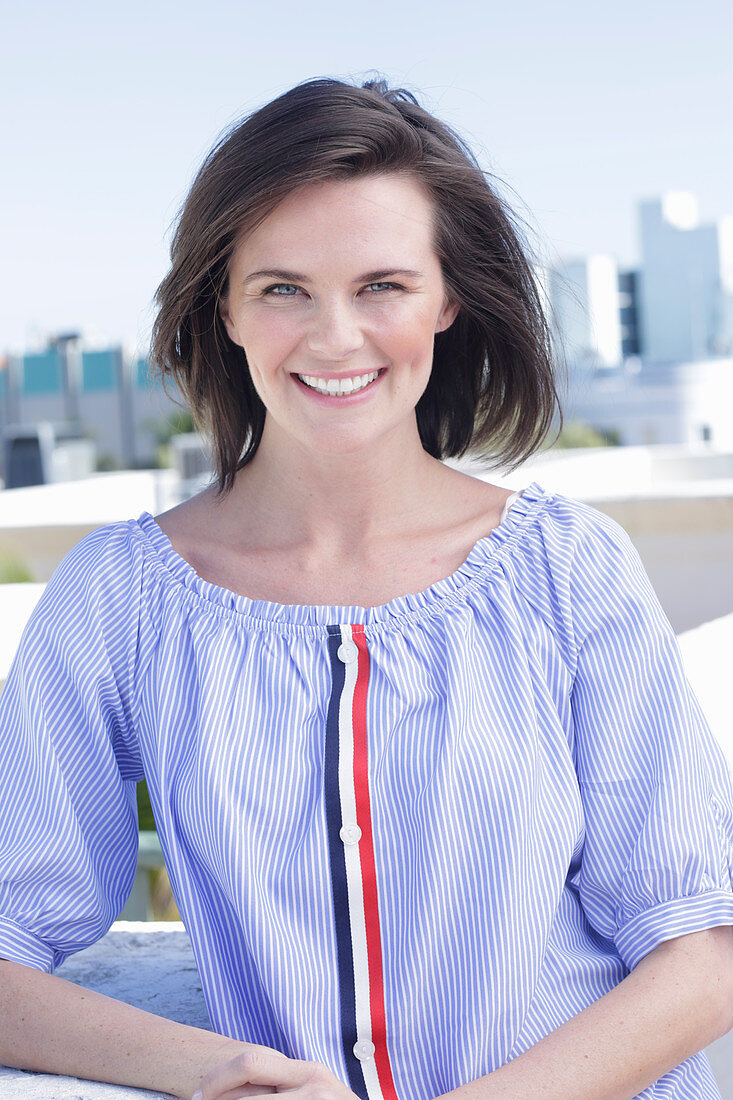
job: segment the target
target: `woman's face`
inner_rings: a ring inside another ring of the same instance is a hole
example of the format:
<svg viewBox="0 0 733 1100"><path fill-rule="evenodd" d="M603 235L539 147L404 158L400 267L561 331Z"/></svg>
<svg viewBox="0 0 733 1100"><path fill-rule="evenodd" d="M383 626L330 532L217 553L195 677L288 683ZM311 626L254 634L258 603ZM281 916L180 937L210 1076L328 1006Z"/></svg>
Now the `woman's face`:
<svg viewBox="0 0 733 1100"><path fill-rule="evenodd" d="M432 203L418 181L408 175L386 174L308 185L290 194L234 251L221 312L230 338L245 350L252 381L267 410L265 431L270 443L291 441L322 453L352 453L390 436L395 443L414 442L418 433L414 409L427 384L432 366L434 334L450 326L459 308L447 301L439 260L433 249Z"/></svg>

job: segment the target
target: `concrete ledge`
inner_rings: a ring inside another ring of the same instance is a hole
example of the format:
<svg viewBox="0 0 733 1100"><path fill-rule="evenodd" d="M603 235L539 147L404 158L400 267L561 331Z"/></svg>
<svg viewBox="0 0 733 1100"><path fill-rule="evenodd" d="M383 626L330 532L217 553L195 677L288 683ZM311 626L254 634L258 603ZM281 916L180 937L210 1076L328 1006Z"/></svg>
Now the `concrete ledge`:
<svg viewBox="0 0 733 1100"><path fill-rule="evenodd" d="M2 626L0 633L0 689L3 686L26 625L45 588L45 583L8 583L0 585L0 619ZM0 549L3 543L0 538Z"/></svg>
<svg viewBox="0 0 733 1100"><path fill-rule="evenodd" d="M681 652L686 674L713 732L722 748L733 773L733 705L730 698L729 685L730 656L733 652L733 613L711 621L678 636Z"/></svg>
<svg viewBox="0 0 733 1100"><path fill-rule="evenodd" d="M56 972L58 976L82 986L178 1022L210 1030L211 1026L188 936L182 922L129 922L117 921L106 936L92 946L68 959ZM5 1100L171 1100L167 1094L55 1075L30 1073L0 1066L0 1099Z"/></svg>
<svg viewBox="0 0 733 1100"><path fill-rule="evenodd" d="M179 478L171 469L101 473L81 480L0 491L0 548L18 557L28 569L35 582L47 582L62 557L90 532L106 524L139 516L142 511L157 513L178 503Z"/></svg>

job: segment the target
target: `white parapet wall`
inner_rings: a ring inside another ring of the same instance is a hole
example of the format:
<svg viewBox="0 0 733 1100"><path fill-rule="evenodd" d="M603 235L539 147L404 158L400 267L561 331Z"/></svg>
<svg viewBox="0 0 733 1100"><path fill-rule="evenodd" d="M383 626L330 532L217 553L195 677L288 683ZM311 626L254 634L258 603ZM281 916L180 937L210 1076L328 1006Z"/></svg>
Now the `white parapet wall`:
<svg viewBox="0 0 733 1100"><path fill-rule="evenodd" d="M733 613L712 621L678 636L684 665L689 681L714 734L720 744L733 772L733 706L729 691L729 681L733 650Z"/></svg>
<svg viewBox="0 0 733 1100"><path fill-rule="evenodd" d="M2 688L14 656L17 650L25 625L42 594L45 587L45 583L14 583L0 585L0 657L0 689Z"/></svg>
<svg viewBox="0 0 733 1100"><path fill-rule="evenodd" d="M179 501L179 479L172 469L103 473L82 480L0 491L0 553L10 553L28 569L34 581L43 582L47 581L63 556L87 534L105 524L139 516L144 511L155 514L171 507Z"/></svg>

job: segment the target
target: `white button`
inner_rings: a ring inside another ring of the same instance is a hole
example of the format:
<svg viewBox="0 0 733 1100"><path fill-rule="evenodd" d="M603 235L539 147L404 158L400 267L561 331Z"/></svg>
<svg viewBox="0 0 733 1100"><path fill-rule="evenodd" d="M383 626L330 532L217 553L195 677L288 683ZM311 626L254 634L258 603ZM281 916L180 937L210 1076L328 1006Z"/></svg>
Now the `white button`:
<svg viewBox="0 0 733 1100"><path fill-rule="evenodd" d="M345 664L352 663L358 659L358 648L352 641L342 642L337 651L337 657Z"/></svg>
<svg viewBox="0 0 733 1100"><path fill-rule="evenodd" d="M367 1040L357 1041L353 1048L354 1055L361 1061L367 1060L373 1057L375 1050L374 1044L370 1041Z"/></svg>
<svg viewBox="0 0 733 1100"><path fill-rule="evenodd" d="M362 835L362 831L360 827L354 823L350 825L344 825L340 830L339 834L341 839L345 844L352 845L358 843Z"/></svg>

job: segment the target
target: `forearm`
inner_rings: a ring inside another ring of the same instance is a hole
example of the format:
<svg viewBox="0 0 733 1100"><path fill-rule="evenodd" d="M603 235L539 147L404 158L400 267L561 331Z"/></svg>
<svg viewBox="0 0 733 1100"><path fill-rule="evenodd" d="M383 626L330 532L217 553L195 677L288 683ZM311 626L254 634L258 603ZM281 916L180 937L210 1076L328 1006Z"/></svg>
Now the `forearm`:
<svg viewBox="0 0 733 1100"><path fill-rule="evenodd" d="M733 961L733 928L726 927L665 942L649 955L614 989L512 1061L490 1075L468 1083L446 1094L450 1100L512 1100L528 1095L543 1100L631 1100L660 1077L724 1033L732 1024L724 1006L730 990Z"/></svg>
<svg viewBox="0 0 733 1100"><path fill-rule="evenodd" d="M210 1069L250 1046L205 1030L173 1022L33 968L6 960L0 960L0 1016L4 1022L0 1034L0 1062L9 1066L157 1090L188 1099Z"/></svg>

